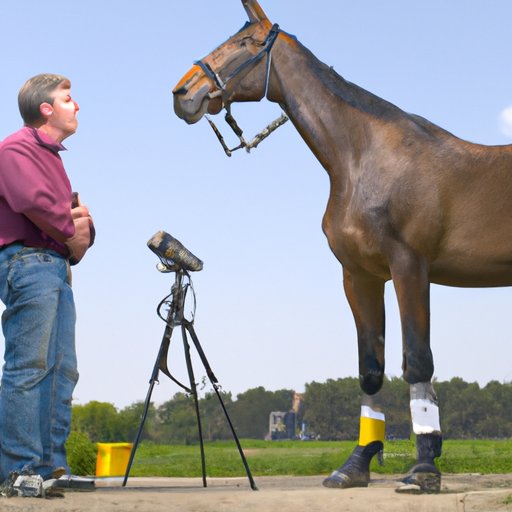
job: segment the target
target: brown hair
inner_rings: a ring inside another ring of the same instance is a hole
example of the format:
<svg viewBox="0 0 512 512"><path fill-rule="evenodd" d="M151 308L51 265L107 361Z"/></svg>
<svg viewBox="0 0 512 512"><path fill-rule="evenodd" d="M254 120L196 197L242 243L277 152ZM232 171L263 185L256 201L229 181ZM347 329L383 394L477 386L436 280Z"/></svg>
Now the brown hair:
<svg viewBox="0 0 512 512"><path fill-rule="evenodd" d="M39 107L43 103L53 104L52 92L60 86L64 82L70 83L69 79L61 75L49 74L39 74L29 79L20 90L18 96L18 104L21 116L26 125L33 125L38 123L41 119L41 115Z"/></svg>

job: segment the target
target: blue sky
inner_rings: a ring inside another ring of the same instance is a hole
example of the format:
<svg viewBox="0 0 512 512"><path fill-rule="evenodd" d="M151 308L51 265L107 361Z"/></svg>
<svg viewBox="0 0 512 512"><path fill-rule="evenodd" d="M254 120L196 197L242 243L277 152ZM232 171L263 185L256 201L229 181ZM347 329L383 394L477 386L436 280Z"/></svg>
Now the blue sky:
<svg viewBox="0 0 512 512"><path fill-rule="evenodd" d="M180 2L170 0L65 2L58 0L16 2L9 0L0 3L2 79L0 83L0 140L21 126L15 97L24 80L40 72L62 73L72 79L74 97L81 106L79 131L65 142L68 151L63 157L73 185L93 213L97 229L97 243L73 274L78 315L77 340L81 378L75 393L76 404L100 399L122 407L144 398L165 325L155 314L157 303L169 292L173 277L156 272L156 258L145 245L157 230L169 231L205 262L203 271L192 276L197 297L196 330L212 366L224 389L236 394L261 384L267 389L293 388L301 392L307 382L357 375L357 350L353 320L342 290L340 266L330 252L320 226L328 194L328 177L289 122L250 154L239 152L227 159L205 120L190 127L173 115L171 89L196 59L205 55L244 25L247 16L239 0ZM427 2L364 0L349 2L337 0L261 0L269 18L298 39L345 78L406 110L423 116L464 139L485 144L508 144L512 137L512 69L510 63L512 4L507 0L431 0ZM511 291L507 289L463 290L432 287L432 339L437 379L444 380L457 376L483 385L490 380L511 381ZM389 376L401 375L401 338L394 294L388 284L387 305L386 369ZM233 112L248 139L281 113L277 105L266 102L233 106ZM179 333L175 333L169 366L180 377L186 377ZM152 397L157 404L169 399L179 389L163 376ZM195 365L198 379L204 374L201 365Z"/></svg>

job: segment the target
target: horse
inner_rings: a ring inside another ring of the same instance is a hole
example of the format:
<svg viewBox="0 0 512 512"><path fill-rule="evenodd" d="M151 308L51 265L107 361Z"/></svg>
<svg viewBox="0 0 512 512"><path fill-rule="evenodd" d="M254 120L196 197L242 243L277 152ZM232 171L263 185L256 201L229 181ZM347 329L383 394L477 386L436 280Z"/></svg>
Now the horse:
<svg viewBox="0 0 512 512"><path fill-rule="evenodd" d="M484 287L511 286L512 280L512 145L486 146L465 141L419 116L410 114L345 79L323 63L294 37L269 20L257 0L241 0L249 21L236 33L190 69L173 89L175 114L191 125L207 114L215 115L235 102L259 101L264 98L279 104L330 177L330 191L322 226L330 248L342 266L344 290L355 321L358 344L359 381L362 392L359 438L354 450L345 462L324 479L323 486L334 488L367 487L370 480L369 466L372 458L382 453L385 434L385 415L379 404L379 392L383 384L385 331L384 288L387 281L392 281L398 301L402 333L402 376L409 385L412 428L416 438L417 461L402 480L406 484L399 489L428 493L441 491L441 476L436 459L442 455L442 438L438 401L432 382L434 364L430 344L430 283L460 287Z"/></svg>

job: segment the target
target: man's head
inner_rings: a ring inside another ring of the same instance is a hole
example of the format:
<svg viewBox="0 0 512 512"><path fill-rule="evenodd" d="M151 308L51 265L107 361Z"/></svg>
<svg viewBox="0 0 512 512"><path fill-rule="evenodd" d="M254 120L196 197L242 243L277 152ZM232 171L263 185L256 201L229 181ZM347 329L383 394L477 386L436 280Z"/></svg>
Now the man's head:
<svg viewBox="0 0 512 512"><path fill-rule="evenodd" d="M71 84L69 79L60 75L50 74L40 74L28 80L20 90L18 97L19 110L25 125L36 127L44 130L59 142L75 132L78 124L76 117L79 107L72 99L70 93Z"/></svg>

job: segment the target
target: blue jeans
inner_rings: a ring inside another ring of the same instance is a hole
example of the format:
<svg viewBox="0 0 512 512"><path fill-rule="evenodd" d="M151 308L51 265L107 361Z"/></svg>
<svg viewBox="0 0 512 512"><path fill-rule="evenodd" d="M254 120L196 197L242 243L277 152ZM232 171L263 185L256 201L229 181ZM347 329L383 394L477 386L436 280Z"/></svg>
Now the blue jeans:
<svg viewBox="0 0 512 512"><path fill-rule="evenodd" d="M75 309L72 290L69 281L67 260L50 250L25 247L19 243L0 249L0 298L6 307L2 317L2 326L5 339L5 358L0 389L0 479L6 479L11 471L36 473L47 479L56 467L62 467L69 473L66 457L65 444L70 432L72 394L78 378L75 345Z"/></svg>

